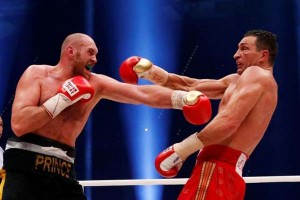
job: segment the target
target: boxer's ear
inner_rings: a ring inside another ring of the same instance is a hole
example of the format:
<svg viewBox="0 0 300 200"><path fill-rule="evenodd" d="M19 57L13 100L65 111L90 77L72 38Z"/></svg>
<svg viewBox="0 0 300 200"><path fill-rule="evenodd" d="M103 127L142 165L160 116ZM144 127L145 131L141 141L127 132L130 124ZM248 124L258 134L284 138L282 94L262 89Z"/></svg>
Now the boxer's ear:
<svg viewBox="0 0 300 200"><path fill-rule="evenodd" d="M261 50L260 53L261 53L260 60L262 62L268 62L269 58L270 55L268 50Z"/></svg>

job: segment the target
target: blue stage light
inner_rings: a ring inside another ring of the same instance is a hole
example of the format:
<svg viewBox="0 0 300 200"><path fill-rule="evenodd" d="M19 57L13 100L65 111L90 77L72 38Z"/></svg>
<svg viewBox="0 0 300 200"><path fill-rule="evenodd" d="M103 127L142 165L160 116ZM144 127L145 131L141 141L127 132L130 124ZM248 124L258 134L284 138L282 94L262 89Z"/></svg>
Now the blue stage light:
<svg viewBox="0 0 300 200"><path fill-rule="evenodd" d="M87 144L85 148L85 177L83 177L87 180L91 180L93 175L92 172L93 171L92 166L93 165L92 161L93 153L92 155L93 149L93 141L92 143L93 134L92 115L90 115L85 128L85 143ZM84 19L85 25L85 32L92 37L93 37L94 29L93 30L94 24L94 0L86 0L85 3L85 21ZM92 188L88 187L84 191L87 198L88 199L92 200L92 194L91 189Z"/></svg>
<svg viewBox="0 0 300 200"><path fill-rule="evenodd" d="M111 8L115 12L111 12L111 38L115 43L115 47L118 51L113 55L116 63L112 65L118 67L126 58L136 55L147 58L168 71L174 72L177 65L177 55L180 43L179 36L181 25L181 21L172 17L160 0L143 1L135 0L130 0L123 4L114 2L110 4ZM156 155L170 145L168 140L170 123L170 110L166 110L151 108L147 106L139 105L121 105L126 138L133 177L133 179L150 178L160 178L154 167L154 162ZM135 186L136 200L157 200L162 199L162 186L149 186L145 187ZM139 80L139 84L152 84L144 80ZM114 75L119 78L119 73ZM112 71L118 72L117 68Z"/></svg>

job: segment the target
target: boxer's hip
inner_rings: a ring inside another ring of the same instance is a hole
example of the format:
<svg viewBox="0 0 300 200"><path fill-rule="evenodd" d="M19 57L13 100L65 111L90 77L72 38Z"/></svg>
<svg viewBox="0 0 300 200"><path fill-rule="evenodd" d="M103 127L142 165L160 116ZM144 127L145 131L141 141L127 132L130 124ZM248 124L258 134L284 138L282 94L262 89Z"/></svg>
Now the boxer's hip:
<svg viewBox="0 0 300 200"><path fill-rule="evenodd" d="M203 148L198 154L196 163L191 176L187 182L179 195L178 200L196 199L207 200L213 199L224 200L228 199L241 200L244 198L245 190L245 183L242 177L242 173L243 167L248 157L245 153L222 145L213 145Z"/></svg>
<svg viewBox="0 0 300 200"><path fill-rule="evenodd" d="M75 160L75 148L63 144L46 138L31 134L29 134L23 137L13 137L8 139L5 150L3 155L4 159L3 168L6 170L10 170L27 172L48 175L52 175L63 178L68 179L75 179L74 158Z"/></svg>
<svg viewBox="0 0 300 200"><path fill-rule="evenodd" d="M241 176L242 176L242 171L245 164L248 158L248 155L241 151L233 149L229 147L222 145L212 145L204 148L200 151L197 157L197 162L205 161L220 162L225 164L230 168L234 170Z"/></svg>

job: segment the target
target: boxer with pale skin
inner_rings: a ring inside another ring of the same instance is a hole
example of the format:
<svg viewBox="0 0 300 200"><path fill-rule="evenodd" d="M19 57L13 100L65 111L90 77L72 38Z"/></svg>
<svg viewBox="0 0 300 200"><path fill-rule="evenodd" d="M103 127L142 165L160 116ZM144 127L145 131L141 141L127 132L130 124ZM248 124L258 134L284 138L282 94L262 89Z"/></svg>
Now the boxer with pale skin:
<svg viewBox="0 0 300 200"><path fill-rule="evenodd" d="M12 108L11 126L15 136L8 139L4 155L4 169L6 170L5 183L0 190L3 190L2 200L31 199L63 199L82 200L86 199L81 187L75 177L74 163L75 159L75 146L76 140L82 131L93 109L102 98L122 103L139 105L144 104L152 107L163 108L185 109L184 116L193 121L193 112L201 112L202 102L210 102L204 94L193 95L196 91L188 92L152 85L139 86L120 82L107 76L90 72L97 62L98 49L93 39L87 35L79 33L68 35L62 44L60 59L57 65L31 65L25 70L18 83Z"/></svg>

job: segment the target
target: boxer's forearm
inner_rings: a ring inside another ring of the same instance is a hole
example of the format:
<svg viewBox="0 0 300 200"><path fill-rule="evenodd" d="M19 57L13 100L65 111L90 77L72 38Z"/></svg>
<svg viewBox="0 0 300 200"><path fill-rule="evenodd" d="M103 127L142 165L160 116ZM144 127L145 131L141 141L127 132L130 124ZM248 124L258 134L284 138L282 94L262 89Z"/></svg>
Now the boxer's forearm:
<svg viewBox="0 0 300 200"><path fill-rule="evenodd" d="M27 133L32 132L42 127L48 122L51 120L47 112L43 106L38 106L40 107L34 106L30 106L23 108L12 112L12 116L11 123L12 129L17 136L20 136Z"/></svg>

